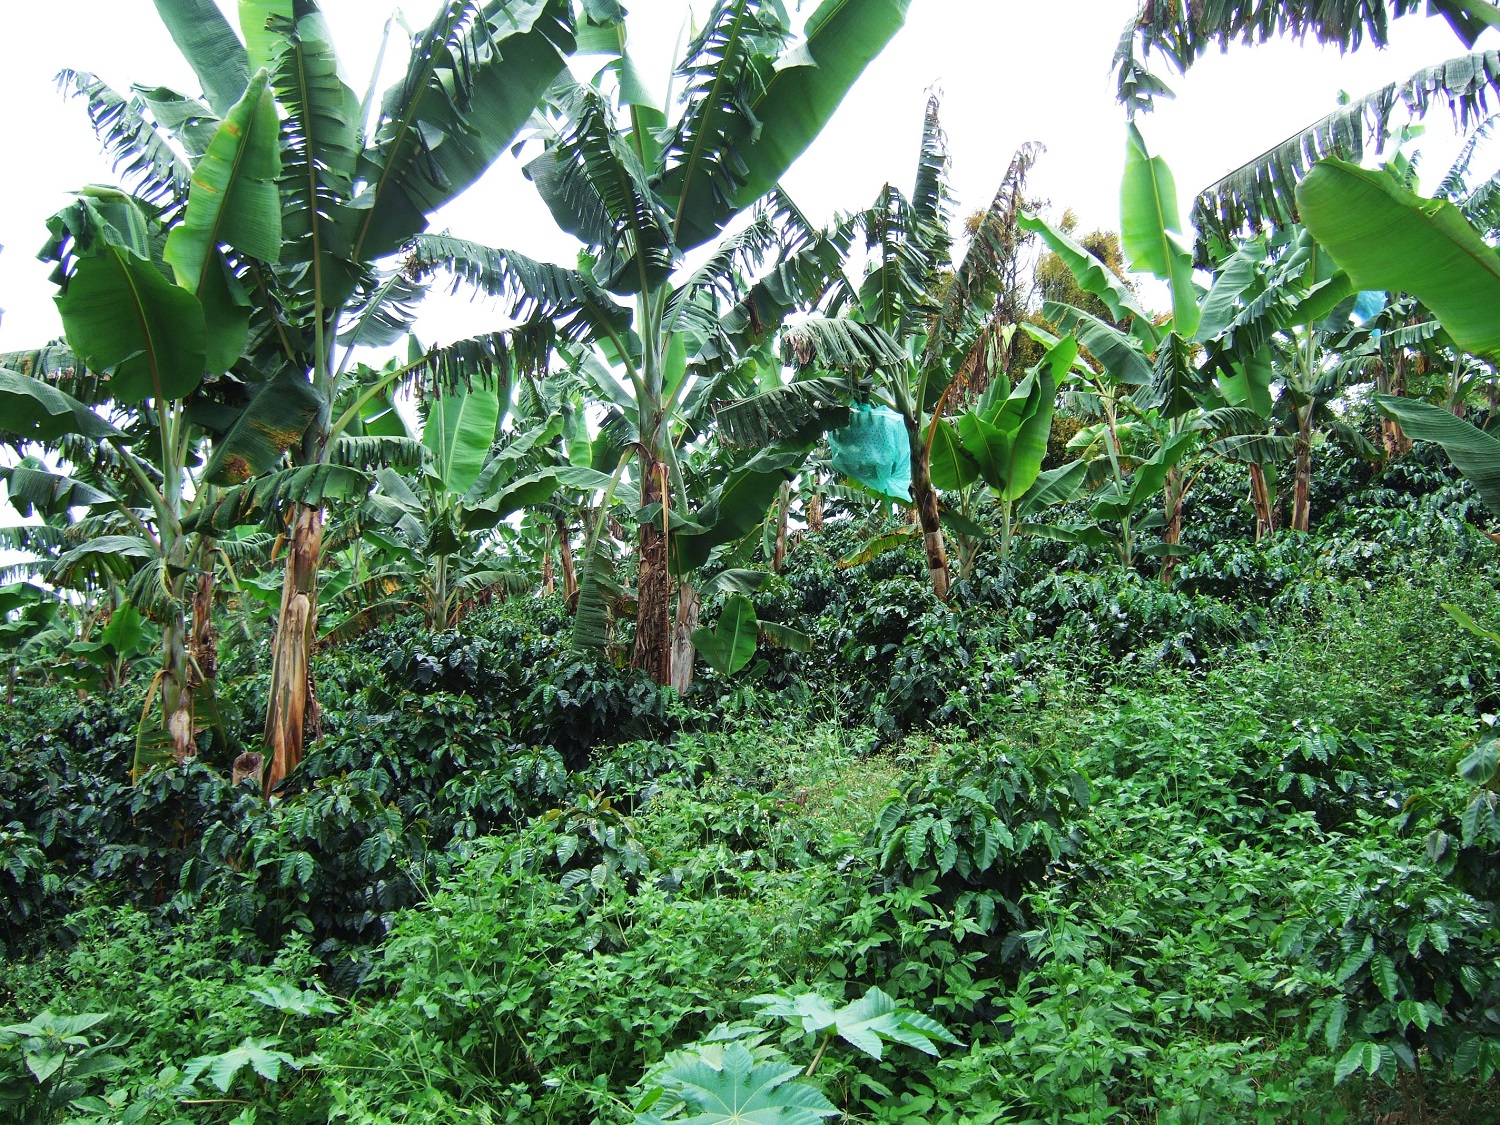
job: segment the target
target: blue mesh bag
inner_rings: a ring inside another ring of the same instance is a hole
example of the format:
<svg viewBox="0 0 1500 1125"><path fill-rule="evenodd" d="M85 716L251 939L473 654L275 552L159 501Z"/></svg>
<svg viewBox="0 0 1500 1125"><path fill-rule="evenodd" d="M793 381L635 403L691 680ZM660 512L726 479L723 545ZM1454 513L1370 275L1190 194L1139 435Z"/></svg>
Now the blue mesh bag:
<svg viewBox="0 0 1500 1125"><path fill-rule="evenodd" d="M903 503L910 502L911 469L909 444L902 415L888 408L857 404L852 407L849 424L828 434L834 469L884 496Z"/></svg>

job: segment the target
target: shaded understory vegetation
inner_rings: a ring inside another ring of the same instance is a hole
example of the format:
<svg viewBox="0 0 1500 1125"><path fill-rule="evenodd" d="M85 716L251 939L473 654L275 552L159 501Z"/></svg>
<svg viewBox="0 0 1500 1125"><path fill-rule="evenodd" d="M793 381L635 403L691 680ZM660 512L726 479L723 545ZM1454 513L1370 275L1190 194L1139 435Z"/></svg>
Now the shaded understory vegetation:
<svg viewBox="0 0 1500 1125"><path fill-rule="evenodd" d="M0 888L4 894L0 1115L23 1122L629 1122L673 1119L650 1095L692 1060L672 1053L710 1036L694 1057L725 1059L742 1043L763 1067L789 1057L843 1122L1478 1122L1500 1120L1500 970L1497 959L1500 840L1492 798L1460 773L1500 711L1500 659L1439 607L1450 601L1496 629L1500 555L1467 484L1420 450L1370 480L1322 476L1315 533L1253 543L1231 518L1238 481L1207 474L1185 519L1186 558L1169 584L1057 543L1021 539L1007 564L982 554L947 606L933 598L918 548L840 568L872 530L849 522L802 536L756 602L759 616L812 634L808 654L766 646L744 676L703 675L684 698L569 642L561 599L527 596L472 612L451 632L398 622L322 652L317 667L323 734L284 796L268 804L254 781L233 787L219 747L130 784L142 682L107 694L18 687L0 755ZM946 1028L953 1045L894 1030L867 1047L777 1013L769 997L858 1001L871 991ZM254 731L261 716L229 713L233 699L264 699L252 653L221 666L227 721Z"/></svg>

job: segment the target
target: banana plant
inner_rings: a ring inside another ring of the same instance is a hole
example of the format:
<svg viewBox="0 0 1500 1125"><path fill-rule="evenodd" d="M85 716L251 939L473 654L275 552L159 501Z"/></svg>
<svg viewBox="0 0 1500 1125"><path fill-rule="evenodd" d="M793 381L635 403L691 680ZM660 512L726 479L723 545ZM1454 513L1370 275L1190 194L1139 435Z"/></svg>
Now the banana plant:
<svg viewBox="0 0 1500 1125"><path fill-rule="evenodd" d="M264 195L280 164L267 78L261 70L209 139L182 208L167 210L113 188L88 188L48 223L52 236L42 255L56 264L57 303L76 365L51 382L13 372L0 394L24 410L19 436L57 440L56 450L75 462L106 461L126 488L107 504L118 526L70 550L57 561L58 573L80 566L133 571L134 600L162 624L162 667L156 678L166 745L178 761L195 753L195 697L206 671L191 651L186 621L189 583L206 564L204 540L187 527L196 510L213 496L194 473L205 434L194 413L204 402L205 379L228 370L240 353L246 325L234 312L234 294L217 245L206 251L196 240L210 226L230 248L258 251L279 243L280 214ZM159 742L143 732L137 743L136 776L148 767ZM70 397L62 384L86 394L84 402ZM91 506L106 503L97 496L84 496ZM120 415L120 428L104 419Z"/></svg>
<svg viewBox="0 0 1500 1125"><path fill-rule="evenodd" d="M852 84L905 21L907 0L824 0L809 14L798 38L780 0L715 0L672 73L678 103L672 108L644 87L623 23L588 20L582 33L605 61L593 80L554 86L539 132L543 150L525 168L557 224L587 247L581 268L566 269L454 239L419 238L414 259L419 268L447 268L488 292L526 297L529 315L598 387L610 412L606 424L630 458L619 471L635 512L659 513L633 520L637 546L637 618L632 663L663 684L672 681L672 519L695 520L682 506L689 492L681 452L704 428L714 406L743 393L747 376L740 360L773 333L790 311L805 306L840 274L843 256L837 237L815 230L776 184L822 129ZM598 637L604 598L584 588L578 613L583 633ZM586 555L579 580L584 585L603 570ZM694 267L683 265L699 247L707 248ZM607 543L595 525L586 542ZM615 475L602 458L594 467Z"/></svg>
<svg viewBox="0 0 1500 1125"><path fill-rule="evenodd" d="M726 677L734 675L748 665L755 653L759 627L752 601L745 594L735 593L725 599L715 628L696 628L691 635L697 650L719 674Z"/></svg>
<svg viewBox="0 0 1500 1125"><path fill-rule="evenodd" d="M673 664L671 684L682 694L691 684L697 645L698 620L704 600L717 593L751 595L769 575L748 568L755 553L762 546L768 510L773 508L806 458L806 448L789 449L772 446L745 460L722 448L705 450L694 459L702 462L685 479L689 490L690 515L675 518L668 512L670 539L669 571L678 588L677 609L673 623ZM781 630L776 639L790 647L805 651L811 641L792 630ZM660 519L663 510L659 505L642 511L642 519ZM778 626L767 625L761 631L778 632ZM716 477L718 482L710 488L703 487Z"/></svg>
<svg viewBox="0 0 1500 1125"><path fill-rule="evenodd" d="M1307 224L1359 287L1409 293L1430 309L1456 347L1487 360L1500 359L1500 318L1491 302L1500 298L1500 256L1449 200L1420 198L1387 170L1366 169L1331 159L1317 164L1297 190ZM1441 408L1392 396L1377 396L1379 410L1399 421L1410 436L1439 442L1460 470L1473 480L1487 506L1500 512L1500 442Z"/></svg>
<svg viewBox="0 0 1500 1125"><path fill-rule="evenodd" d="M1114 59L1119 97L1130 117L1150 109L1158 96L1172 96L1169 87L1144 61L1151 51L1157 50L1183 74L1211 47L1237 38L1246 43L1265 42L1290 25L1345 51L1367 42L1385 46L1390 18L1425 9L1427 15L1442 14L1469 53L1426 68L1360 98L1344 99L1340 106L1201 191L1193 205L1193 223L1199 235L1200 258L1222 256L1236 241L1269 228L1283 229L1297 221L1295 189L1316 160L1332 157L1358 162L1371 146L1378 153L1393 132L1392 119L1397 108L1416 121L1441 104L1465 127L1472 129L1490 117L1490 103L1500 89L1500 53L1472 50L1479 33L1500 22L1500 8L1488 0L1440 0L1427 4L1406 0L1357 5L1301 0L1248 3L1242 0L1208 6L1174 2L1149 5L1126 29Z"/></svg>
<svg viewBox="0 0 1500 1125"><path fill-rule="evenodd" d="M1167 441L1158 443L1153 417L1164 402L1164 386L1184 373L1170 361L1186 354L1187 346L1175 332L1176 316L1159 326L1137 302L1134 293L1093 254L1037 215L1022 216L1023 228L1038 234L1073 274L1083 292L1099 298L1109 315L1108 319L1071 304L1048 302L1042 307L1045 320L1069 336L1062 340L1039 326L1024 326L1072 376L1068 405L1100 421L1081 429L1068 445L1093 485L1088 520L1064 527L1027 522L1024 529L1048 538L1114 550L1124 566L1133 566L1140 551L1141 521L1196 436L1180 424L1168 423ZM1190 268L1183 270L1183 251L1175 237L1175 194L1168 169L1159 159L1147 157L1138 133L1132 133L1122 199L1129 220L1121 225L1125 253L1172 285L1174 308L1192 301L1186 322L1196 331L1200 316ZM1068 338L1077 343L1060 350Z"/></svg>
<svg viewBox="0 0 1500 1125"><path fill-rule="evenodd" d="M506 559L482 551L483 544L503 521L516 513L547 503L561 487L593 491L608 486L609 476L585 467L554 463L548 456L549 443L562 428L556 416L529 430L501 436L500 427L510 408L495 386L479 385L439 397L427 406L420 438L423 461L412 479L387 466L376 471L377 486L363 507L366 524L384 528L383 533L365 531L399 569L420 574L417 584L429 629L447 629L453 624L460 601L488 581L505 581ZM405 600L400 590L379 605L382 612Z"/></svg>
<svg viewBox="0 0 1500 1125"><path fill-rule="evenodd" d="M844 423L851 400L880 405L900 415L910 466L910 497L921 530L930 581L936 595L946 599L951 581L939 496L932 477L934 444L944 432L937 423L993 377L991 339L1009 327L994 312L1018 246L1017 225L1026 175L1037 153L1030 145L1018 152L993 199L976 223L969 246L957 267L952 266L946 141L940 125L938 99L928 98L913 188L909 196L887 183L872 206L854 217L871 258L857 291L833 286L824 297L820 315L805 319L783 334L783 355L808 375L720 410L719 420L730 440L747 445L818 432Z"/></svg>
<svg viewBox="0 0 1500 1125"><path fill-rule="evenodd" d="M976 404L956 419L956 427L939 418L933 424L932 481L937 488L960 491L980 480L992 491L1002 513L1001 558L1009 558L1016 506L1029 499L1028 509L1069 499L1067 481L1081 486L1083 474L1067 466L1049 476L1035 496L1032 491L1041 477L1059 384L1068 378L1077 356L1077 342L1071 335L1053 345L1037 368L1012 388L1003 374L998 374Z"/></svg>
<svg viewBox="0 0 1500 1125"><path fill-rule="evenodd" d="M36 584L28 582L12 582L0 587L0 641L7 655L6 668L7 706L13 704L15 687L23 669L47 666L51 662L38 658L48 641L57 639L57 621L62 615L63 603L49 591Z"/></svg>
<svg viewBox="0 0 1500 1125"><path fill-rule="evenodd" d="M576 45L568 0L447 0L412 38L403 76L380 98L373 79L363 99L342 81L326 21L314 0L244 0L237 32L217 6L196 0L157 0L157 11L203 86L203 98L154 87L124 99L91 74L65 76L88 103L91 120L120 167L169 219L197 209L171 238L167 257L199 297L215 344L207 367L225 373L200 421L217 438L201 482L241 494L225 500L217 516L272 510L288 537L283 603L277 616L266 739L272 753L266 783L273 788L296 765L317 708L309 693L324 504L362 499L371 482L331 461L341 419L332 413L350 374L353 349L392 343L404 333L421 290L391 260L434 212L472 184L507 148ZM519 362L507 338L492 333L468 343L470 377ZM275 165L215 158L225 135L256 142L267 125ZM459 364L434 358L409 375L453 380ZM172 342L176 351L202 347L194 326ZM255 107L243 130L245 103Z"/></svg>
<svg viewBox="0 0 1500 1125"><path fill-rule="evenodd" d="M116 608L98 634L98 640L81 639L67 644L64 653L92 671L81 679L83 683L101 687L105 690L112 690L120 684L132 662L155 647L146 618L128 601Z"/></svg>
<svg viewBox="0 0 1500 1125"><path fill-rule="evenodd" d="M1492 301L1500 295L1500 257L1452 202L1421 198L1389 171L1366 169L1337 159L1318 162L1297 189L1297 199L1309 231L1361 288L1410 293L1431 310L1458 348L1486 359L1500 358L1500 318L1495 315Z"/></svg>
<svg viewBox="0 0 1500 1125"><path fill-rule="evenodd" d="M1134 556L1135 518L1145 498L1128 480L1120 441L1122 408L1160 437L1159 450L1138 457L1150 480L1162 475L1164 541L1152 551L1176 555L1182 504L1195 470L1179 463L1189 455L1214 453L1249 464L1258 526L1268 531L1274 523L1274 466L1286 443L1274 430L1273 411L1287 412L1296 468L1292 528L1304 531L1310 524L1309 488L1316 422L1347 430L1326 404L1341 389L1335 367L1325 360L1330 342L1348 329L1355 298L1351 281L1304 230L1296 229L1230 251L1216 264L1214 284L1204 293L1195 282L1191 254L1184 243L1174 181L1164 160L1151 156L1138 129L1130 127L1122 191L1122 245L1131 264L1169 284L1173 315L1159 325L1142 315L1131 294L1095 258L1038 219L1026 220L1060 255L1085 291L1100 296L1116 320L1114 324L1070 306L1046 305L1045 316L1062 329L1074 332L1092 359L1080 377L1093 388L1092 402L1103 416L1103 443L1112 478L1098 515L1119 519L1118 548L1126 559ZM1271 387L1278 375L1283 392L1278 400ZM1360 446L1358 435L1348 431L1346 439ZM1099 540L1102 528L1087 535Z"/></svg>

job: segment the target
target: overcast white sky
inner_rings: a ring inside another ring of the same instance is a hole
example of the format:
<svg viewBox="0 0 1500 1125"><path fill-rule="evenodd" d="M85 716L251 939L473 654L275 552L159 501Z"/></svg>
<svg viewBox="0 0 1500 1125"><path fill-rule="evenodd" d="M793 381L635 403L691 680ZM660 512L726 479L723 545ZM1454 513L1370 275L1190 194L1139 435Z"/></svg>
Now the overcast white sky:
<svg viewBox="0 0 1500 1125"><path fill-rule="evenodd" d="M913 0L907 26L863 77L823 135L785 180L790 193L815 220L866 204L887 179L906 186L911 177L927 88L944 93L943 119L953 154L953 182L961 211L985 205L1019 144L1039 140L1048 150L1031 175L1031 193L1078 212L1085 227L1118 225L1118 185L1124 147L1124 117L1113 96L1109 61L1135 0L1078 0L1040 4L1008 0ZM63 67L94 71L120 91L135 83L198 90L148 0L61 0L47 5L0 0L0 106L0 149L10 156L0 188L0 351L34 346L60 333L44 266L34 260L47 217L65 203L68 190L89 182L111 182L112 174L94 141L81 103L62 101L52 78ZM1322 48L1280 44L1213 55L1173 84L1180 96L1140 123L1150 146L1170 161L1185 209L1197 190L1334 107L1339 90L1359 94L1465 51L1441 20L1413 16L1395 22L1390 50L1365 49L1346 57ZM554 260L571 261L574 251L508 157L432 224L474 239ZM388 8L381 0L323 0L344 67L354 89L364 90ZM630 0L633 47L664 81L687 10L685 0ZM447 304L422 318L423 339L437 343L492 327L483 308L442 297ZM1439 176L1454 150L1443 118L1435 115L1423 144L1428 177ZM404 10L413 25L429 16L435 0L409 0Z"/></svg>

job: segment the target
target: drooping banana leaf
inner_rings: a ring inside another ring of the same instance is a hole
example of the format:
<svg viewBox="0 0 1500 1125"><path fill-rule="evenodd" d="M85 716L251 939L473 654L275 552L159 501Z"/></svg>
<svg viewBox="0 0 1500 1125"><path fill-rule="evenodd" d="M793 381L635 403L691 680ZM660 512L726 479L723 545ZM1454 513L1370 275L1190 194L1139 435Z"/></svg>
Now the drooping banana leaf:
<svg viewBox="0 0 1500 1125"><path fill-rule="evenodd" d="M283 369L262 387L221 441L216 441L213 454L203 473L206 483L221 485L239 485L276 467L287 449L300 439L321 410L322 400L307 380L298 373Z"/></svg>
<svg viewBox="0 0 1500 1125"><path fill-rule="evenodd" d="M857 551L840 560L837 564L839 569L846 569L865 564L885 553L920 541L921 529L919 524L906 524L892 532L872 537Z"/></svg>
<svg viewBox="0 0 1500 1125"><path fill-rule="evenodd" d="M1157 51L1181 74L1212 49L1226 49L1231 42L1262 43L1285 33L1310 34L1319 42L1350 51L1366 41L1379 48L1388 43L1391 18L1418 12L1442 15L1466 47L1472 46L1478 34L1496 18L1496 6L1488 0L1382 0L1368 3L1350 3L1345 0L1231 0L1207 3L1166 0L1142 6L1126 25L1114 58L1120 99L1131 114L1150 109L1156 96L1172 97L1171 89L1144 64L1148 52Z"/></svg>
<svg viewBox="0 0 1500 1125"><path fill-rule="evenodd" d="M573 87L565 101L569 125L566 134L526 166L526 171L560 228L585 242L600 257L595 269L602 285L613 293L628 294L658 289L672 273L676 259L670 220L647 180L647 173L633 149L614 127L611 107L601 92L582 85Z"/></svg>
<svg viewBox="0 0 1500 1125"><path fill-rule="evenodd" d="M695 516L704 531L675 533L671 537L671 566L674 573L685 574L707 563L714 548L741 539L759 527L783 483L793 478L807 454L806 450L768 450L760 453L732 471Z"/></svg>
<svg viewBox="0 0 1500 1125"><path fill-rule="evenodd" d="M1238 248L1228 259L1217 266L1215 279L1200 306L1201 315L1198 330L1192 339L1199 343L1203 343L1216 337L1226 330L1235 319L1245 294L1258 280L1267 251L1264 239L1246 243Z"/></svg>
<svg viewBox="0 0 1500 1125"><path fill-rule="evenodd" d="M156 127L162 120L153 107L148 114L149 98L142 96L123 97L94 74L64 69L58 76L59 85L84 100L91 125L121 181L139 196L155 204L169 207L180 206L188 194L191 174L189 165ZM190 130L184 130L184 148L191 149ZM203 106L204 114L212 120L212 114Z"/></svg>
<svg viewBox="0 0 1500 1125"><path fill-rule="evenodd" d="M330 445L328 455L330 463L370 470L383 466L411 469L420 468L425 458L425 448L417 441L407 436L389 436L378 434L353 435L345 433L337 436Z"/></svg>
<svg viewBox="0 0 1500 1125"><path fill-rule="evenodd" d="M553 471L541 471L508 482L492 495L465 509L461 520L465 531L491 530L512 513L544 503L557 492L560 483Z"/></svg>
<svg viewBox="0 0 1500 1125"><path fill-rule="evenodd" d="M351 238L354 259L367 262L394 251L427 226L427 217L472 185L515 138L576 47L572 17L566 0L510 0L482 5L451 2L441 4L431 24L414 36L408 70L386 93L374 142L361 156L360 175L367 185Z"/></svg>
<svg viewBox="0 0 1500 1125"><path fill-rule="evenodd" d="M1017 506L1017 514L1023 518L1047 507L1065 503L1076 497L1081 490L1088 475L1088 465L1080 460L1039 473L1032 485L1021 497Z"/></svg>
<svg viewBox="0 0 1500 1125"><path fill-rule="evenodd" d="M53 584L66 585L82 572L106 572L121 578L129 577L142 565L160 556L155 544L139 536L109 535L90 539L64 553L53 564L48 576Z"/></svg>
<svg viewBox="0 0 1500 1125"><path fill-rule="evenodd" d="M797 379L720 406L714 411L722 439L732 445L747 448L762 447L777 440L797 444L801 439L815 440L817 434L846 424L849 417L848 400L853 397L853 381L847 377L827 375Z"/></svg>
<svg viewBox="0 0 1500 1125"><path fill-rule="evenodd" d="M741 208L768 191L818 135L859 76L904 25L909 0L825 0L807 20L805 57L794 60L805 65L781 66L754 110L761 124L761 134L745 154L746 177L734 201Z"/></svg>
<svg viewBox="0 0 1500 1125"><path fill-rule="evenodd" d="M1229 242L1246 229L1267 225L1285 228L1296 219L1295 188L1316 160L1334 157L1359 164L1370 144L1378 150L1391 131L1393 113L1398 109L1418 120L1438 104L1445 104L1464 129L1473 129L1486 118L1500 89L1500 52L1485 51L1452 58L1341 106L1205 189L1193 203L1193 220L1202 233L1211 232Z"/></svg>
<svg viewBox="0 0 1500 1125"><path fill-rule="evenodd" d="M807 19L805 43L776 59L763 53L775 50L781 7L761 0L738 0L715 7L719 21L705 25L679 71L686 103L682 123L666 147L663 190L674 202L678 247L685 252L713 237L735 213L744 209L769 192L826 125L856 79L903 25L909 0L824 0ZM765 84L751 99L741 93L751 81L751 66Z"/></svg>
<svg viewBox="0 0 1500 1125"><path fill-rule="evenodd" d="M810 635L796 628L773 622L758 621L759 637L774 646L796 652L804 653L812 651L812 639Z"/></svg>
<svg viewBox="0 0 1500 1125"><path fill-rule="evenodd" d="M899 365L906 360L906 354L898 342L882 328L843 317L812 316L785 330L782 336L781 349L784 362L801 367L815 367L830 371L865 371L873 368Z"/></svg>
<svg viewBox="0 0 1500 1125"><path fill-rule="evenodd" d="M56 301L71 347L91 369L110 372L109 394L121 404L133 404L149 398L159 402L185 398L199 385L206 371L207 333L202 305L193 294L168 282L154 265L113 244L78 262L74 273Z"/></svg>
<svg viewBox="0 0 1500 1125"><path fill-rule="evenodd" d="M82 403L47 383L5 367L0 367L0 433L9 434L22 441L38 440L47 441L68 435L78 435L97 440L124 435Z"/></svg>
<svg viewBox="0 0 1500 1125"><path fill-rule="evenodd" d="M262 522L274 517L284 504L295 503L317 506L331 500L348 501L363 497L373 484L373 476L356 468L327 464L318 464L274 471L217 492L211 501L195 511L190 519L184 520L184 530L220 533L246 524Z"/></svg>
<svg viewBox="0 0 1500 1125"><path fill-rule="evenodd" d="M220 122L219 115L202 100L165 87L146 88L138 86L134 90L135 96L149 109L151 117L161 130L178 141L188 158L196 160L206 152L216 133ZM186 197L188 185L184 183L184 190L178 193L179 198Z"/></svg>
<svg viewBox="0 0 1500 1125"><path fill-rule="evenodd" d="M504 314L517 321L549 327L550 333L540 339L576 342L628 334L632 320L632 311L615 301L588 273L537 261L513 252L442 235L422 235L412 242L411 268L424 274L443 268L468 285L505 302ZM529 357L536 364L545 356L538 352Z"/></svg>
<svg viewBox="0 0 1500 1125"><path fill-rule="evenodd" d="M196 73L206 98L215 111L222 115L241 97L250 79L250 69L245 48L218 6L211 0L154 0L159 16L186 60Z"/></svg>
<svg viewBox="0 0 1500 1125"><path fill-rule="evenodd" d="M768 572L741 568L731 568L722 571L702 587L700 594L705 595L716 593L737 593L749 595L754 593L772 577Z"/></svg>
<svg viewBox="0 0 1500 1125"><path fill-rule="evenodd" d="M85 482L48 469L35 459L28 457L15 466L0 466L0 481L5 487L5 495L23 517L29 517L38 510L44 516L65 514L70 508L112 505L118 507L119 500Z"/></svg>
<svg viewBox="0 0 1500 1125"><path fill-rule="evenodd" d="M1083 290L1100 298L1116 321L1123 321L1127 315L1135 318L1131 324L1132 332L1149 332L1148 345L1154 345L1158 335L1149 316L1139 304L1133 291L1094 255L1067 235L1038 216L1023 212L1017 221L1021 229L1039 234L1049 249L1058 255Z"/></svg>
<svg viewBox="0 0 1500 1125"><path fill-rule="evenodd" d="M1062 330L1073 335L1079 345L1093 355L1113 379L1130 386L1148 386L1154 378L1153 366L1143 353L1136 339L1074 306L1055 302L1046 302L1043 309L1044 315Z"/></svg>
<svg viewBox="0 0 1500 1125"><path fill-rule="evenodd" d="M1500 516L1500 441L1438 406L1402 397L1375 395L1374 399L1379 411L1399 423L1406 434L1414 439L1434 441L1441 445L1456 467L1474 484L1486 506Z"/></svg>

